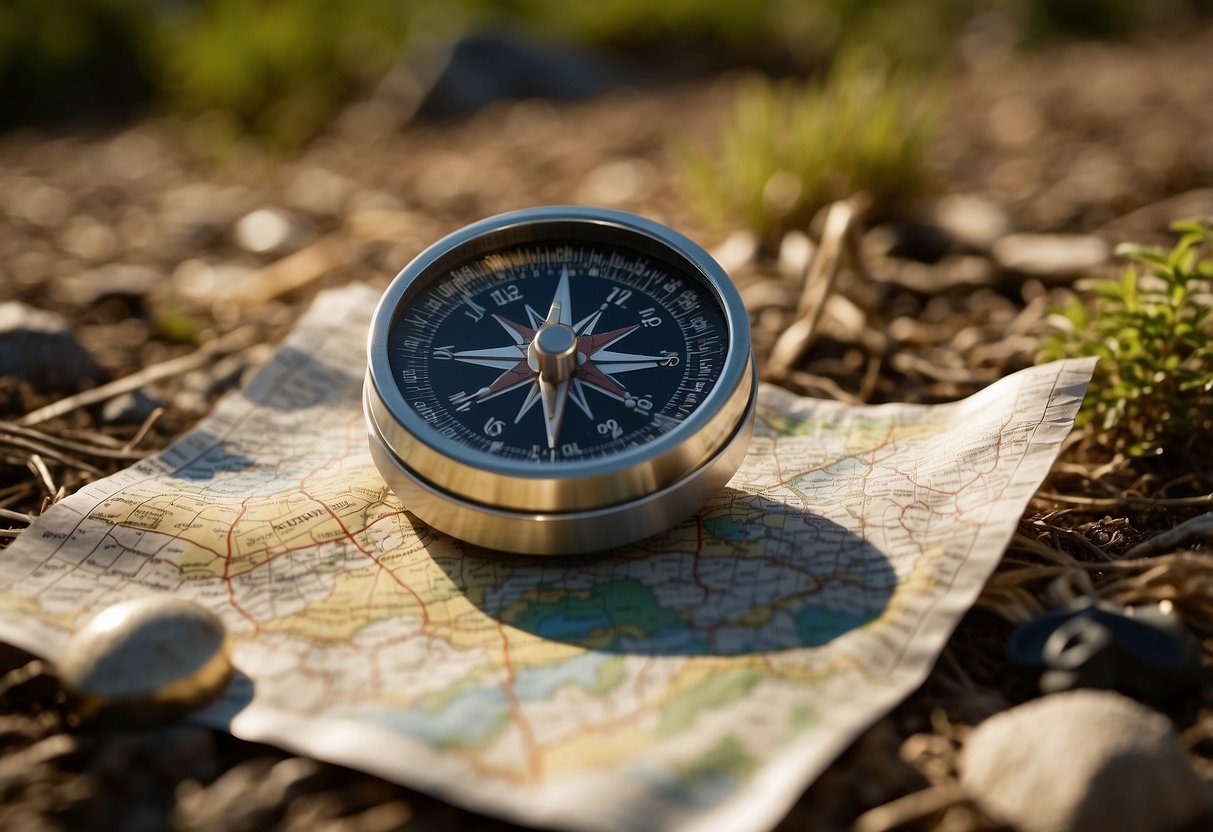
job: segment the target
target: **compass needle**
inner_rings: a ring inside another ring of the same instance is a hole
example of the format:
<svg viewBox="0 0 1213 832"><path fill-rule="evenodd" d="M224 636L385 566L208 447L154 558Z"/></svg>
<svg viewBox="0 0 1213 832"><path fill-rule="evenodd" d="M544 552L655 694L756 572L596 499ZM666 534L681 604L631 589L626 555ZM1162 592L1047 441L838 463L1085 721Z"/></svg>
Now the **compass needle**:
<svg viewBox="0 0 1213 832"><path fill-rule="evenodd" d="M567 325L572 325L572 307L570 295L568 267L566 263L562 268L561 273L545 323L552 324L557 323Z"/></svg>
<svg viewBox="0 0 1213 832"><path fill-rule="evenodd" d="M694 511L725 484L743 458L755 410L756 383L745 308L727 276L705 251L675 231L639 217L605 209L554 207L514 212L478 222L435 243L408 265L388 288L372 322L364 397L372 458L385 480L411 513L434 527L482 546L534 555L596 551L661 531ZM581 315L574 319L574 293Z"/></svg>
<svg viewBox="0 0 1213 832"><path fill-rule="evenodd" d="M538 380L539 387L544 404L543 409L547 442L550 449L556 449L567 403L569 383L567 380L556 383L550 382L540 376Z"/></svg>

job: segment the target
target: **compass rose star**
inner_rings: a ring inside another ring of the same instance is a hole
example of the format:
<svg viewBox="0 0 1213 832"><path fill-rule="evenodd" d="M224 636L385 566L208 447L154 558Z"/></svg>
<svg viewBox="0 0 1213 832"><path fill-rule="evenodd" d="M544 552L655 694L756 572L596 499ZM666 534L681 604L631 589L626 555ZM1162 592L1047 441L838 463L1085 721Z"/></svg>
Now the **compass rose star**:
<svg viewBox="0 0 1213 832"><path fill-rule="evenodd" d="M540 323L537 313L527 306L531 327L496 314L492 316L509 336L512 343L499 347L460 351L443 348L443 357L502 370L501 374L489 385L453 402L462 408L526 386L527 392L514 420L515 425L540 401L549 450L556 448L569 399L591 420L595 416L585 396L585 387L617 400L627 401L633 398L625 386L614 377L619 374L666 365L670 359L670 353L656 356L618 352L609 348L640 328L639 323L597 335L592 332L601 316L601 309L574 324L568 269L564 266L545 319ZM540 332L563 329L567 338L571 338L574 357L567 360L567 366L558 364L540 343Z"/></svg>

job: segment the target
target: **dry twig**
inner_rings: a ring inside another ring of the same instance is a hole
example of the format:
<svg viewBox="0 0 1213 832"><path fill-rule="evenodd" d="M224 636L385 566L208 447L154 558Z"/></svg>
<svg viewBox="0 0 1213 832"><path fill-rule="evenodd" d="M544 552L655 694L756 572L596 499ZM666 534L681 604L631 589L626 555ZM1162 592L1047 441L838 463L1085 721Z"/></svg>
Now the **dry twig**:
<svg viewBox="0 0 1213 832"><path fill-rule="evenodd" d="M256 329L250 325L232 331L202 346L192 353L149 366L123 378L57 401L22 416L16 424L22 426L29 426L56 418L78 409L103 402L122 394L135 391L155 381L184 373L202 366L217 356L237 351L253 344L257 336Z"/></svg>
<svg viewBox="0 0 1213 832"><path fill-rule="evenodd" d="M799 317L777 340L767 361L767 376L774 380L786 378L811 345L816 335L820 319L845 255L850 253L855 260L857 249L853 241L859 214L849 200L841 200L829 206L821 242L805 275L803 289L797 312Z"/></svg>

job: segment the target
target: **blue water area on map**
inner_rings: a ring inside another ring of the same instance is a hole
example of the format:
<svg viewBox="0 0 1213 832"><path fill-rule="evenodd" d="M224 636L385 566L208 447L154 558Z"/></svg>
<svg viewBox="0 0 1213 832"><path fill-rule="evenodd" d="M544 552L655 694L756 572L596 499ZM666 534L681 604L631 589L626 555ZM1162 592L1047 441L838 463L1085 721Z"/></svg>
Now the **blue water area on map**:
<svg viewBox="0 0 1213 832"><path fill-rule="evenodd" d="M396 732L405 734L432 745L472 747L478 746L503 727L502 715L506 712L507 704L504 692L498 687L473 687L456 695L437 710L417 707L396 711L373 710L356 713L359 718L368 718Z"/></svg>
<svg viewBox="0 0 1213 832"><path fill-rule="evenodd" d="M494 553L466 552L463 558L434 561L487 616L542 638L606 653L641 655L734 655L821 646L868 624L883 614L898 580L889 557L872 542L795 500L783 501L727 489L711 508L673 529L626 549L578 558L518 559L506 562ZM502 569L508 569L508 582L501 586Z"/></svg>
<svg viewBox="0 0 1213 832"><path fill-rule="evenodd" d="M611 622L610 616L604 611L588 614L569 610L555 612L542 618L537 624L537 632L545 638L560 640L584 637L595 630L610 626Z"/></svg>
<svg viewBox="0 0 1213 832"><path fill-rule="evenodd" d="M860 614L838 611L817 607L805 607L797 614L797 624L804 646L818 646L828 643L839 636L862 626L875 618L876 613Z"/></svg>
<svg viewBox="0 0 1213 832"><path fill-rule="evenodd" d="M744 519L738 518L726 514L704 519L703 524L706 531L712 536L718 539L732 541L742 540L745 536L746 530L746 524Z"/></svg>
<svg viewBox="0 0 1213 832"><path fill-rule="evenodd" d="M249 471L255 467L253 460L243 454L232 450L227 442L217 442L196 455L179 460L175 456L167 457L172 463L178 466L173 472L174 476L192 482L204 482L218 478L225 474ZM222 488L222 480L207 484L213 489L218 490ZM205 441L206 433L197 434L199 444ZM245 485L242 480L239 485Z"/></svg>
<svg viewBox="0 0 1213 832"><path fill-rule="evenodd" d="M545 700L559 689L568 685L575 685L588 689L594 687L598 681L602 663L610 657L604 654L588 652L552 666L519 669L514 682L514 692L520 701Z"/></svg>

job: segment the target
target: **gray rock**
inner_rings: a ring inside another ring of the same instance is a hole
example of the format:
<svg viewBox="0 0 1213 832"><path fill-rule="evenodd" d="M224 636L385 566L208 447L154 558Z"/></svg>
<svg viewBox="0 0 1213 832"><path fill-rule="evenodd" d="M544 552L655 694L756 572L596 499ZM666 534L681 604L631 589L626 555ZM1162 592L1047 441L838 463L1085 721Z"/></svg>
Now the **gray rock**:
<svg viewBox="0 0 1213 832"><path fill-rule="evenodd" d="M568 46L536 39L513 31L487 31L466 35L451 48L446 64L420 103L419 113L424 116L447 116L470 112L495 101L511 99L540 98L559 100L573 100L599 95L636 80L633 73L589 53Z"/></svg>
<svg viewBox="0 0 1213 832"><path fill-rule="evenodd" d="M1059 234L1017 233L1002 238L993 246L992 253L994 260L1001 268L1044 279L1061 280L1085 275L1104 265L1111 255L1111 249L1107 242L1096 236Z"/></svg>
<svg viewBox="0 0 1213 832"><path fill-rule="evenodd" d="M143 303L152 292L161 278L160 273L146 266L123 264L109 264L79 275L63 278L54 282L51 287L56 299L75 306L86 307L114 297L133 306Z"/></svg>
<svg viewBox="0 0 1213 832"><path fill-rule="evenodd" d="M182 715L213 700L226 686L232 675L228 638L222 621L211 610L176 595L156 594L117 603L99 612L71 635L58 662L58 674L82 719L125 725L148 725Z"/></svg>
<svg viewBox="0 0 1213 832"><path fill-rule="evenodd" d="M41 394L74 393L90 383L100 383L106 376L91 355L79 342L65 319L54 313L32 307L17 301L0 303L0 377L20 378Z"/></svg>
<svg viewBox="0 0 1213 832"><path fill-rule="evenodd" d="M281 253L298 245L306 236L306 227L296 216L282 209L269 207L258 209L242 217L234 226L234 239L240 247L253 253L266 254Z"/></svg>
<svg viewBox="0 0 1213 832"><path fill-rule="evenodd" d="M1211 796L1208 786L1193 772L1168 718L1122 695L1105 691L1080 690L1044 697L993 716L974 729L965 746L961 766L961 784L972 799L997 820L1027 832L1077 832L1084 829L1105 832L1167 832L1185 827L1208 811Z"/></svg>
<svg viewBox="0 0 1213 832"><path fill-rule="evenodd" d="M104 423L110 425L121 425L142 424L151 414L156 409L164 406L164 402L147 394L140 390L120 395L109 400L102 406L101 418Z"/></svg>
<svg viewBox="0 0 1213 832"><path fill-rule="evenodd" d="M977 252L988 252L998 240L1012 232L1013 224L1008 214L1001 205L984 197L970 194L951 194L943 197L924 207L922 214L928 223L947 234L959 249Z"/></svg>
<svg viewBox="0 0 1213 832"><path fill-rule="evenodd" d="M982 256L957 254L944 256L937 263L928 264L910 260L890 257L874 258L869 262L869 271L876 282L891 284L926 295L933 295L952 288L988 286L995 283L995 271L990 261Z"/></svg>

